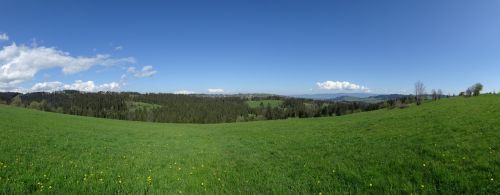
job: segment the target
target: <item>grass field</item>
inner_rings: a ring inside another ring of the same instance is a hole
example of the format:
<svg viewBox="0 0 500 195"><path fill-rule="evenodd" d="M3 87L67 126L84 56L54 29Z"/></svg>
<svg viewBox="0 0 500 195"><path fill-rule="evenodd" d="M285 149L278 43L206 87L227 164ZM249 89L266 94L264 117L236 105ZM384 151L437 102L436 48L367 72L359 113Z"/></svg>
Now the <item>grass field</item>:
<svg viewBox="0 0 500 195"><path fill-rule="evenodd" d="M127 101L126 104L129 110L131 111L135 111L137 109L144 109L148 110L156 108L160 108L162 106L157 104L152 104L141 102Z"/></svg>
<svg viewBox="0 0 500 195"><path fill-rule="evenodd" d="M110 194L114 193L153 194L183 193L190 194L208 193L229 194L239 193L250 194L331 194L335 193L404 194L500 194L500 156L498 152L500 141L500 96L487 95L478 97L445 99L405 109L381 110L337 117L204 125L194 124L161 124L100 119L43 112L0 105L0 193L6 194L35 192L64 194L85 193Z"/></svg>
<svg viewBox="0 0 500 195"><path fill-rule="evenodd" d="M250 101L246 101L246 102L250 108L256 108L260 107L260 104L263 103L264 107L267 107L268 103L272 108L282 105L283 101L281 100L252 100Z"/></svg>

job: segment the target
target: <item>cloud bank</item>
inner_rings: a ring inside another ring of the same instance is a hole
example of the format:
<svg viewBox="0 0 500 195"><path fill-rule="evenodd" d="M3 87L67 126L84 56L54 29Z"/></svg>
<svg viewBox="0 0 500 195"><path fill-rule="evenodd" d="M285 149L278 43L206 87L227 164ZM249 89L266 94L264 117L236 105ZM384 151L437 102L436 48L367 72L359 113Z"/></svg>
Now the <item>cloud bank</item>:
<svg viewBox="0 0 500 195"><path fill-rule="evenodd" d="M224 90L220 88L216 88L212 89L207 89L208 93L224 93Z"/></svg>
<svg viewBox="0 0 500 195"><path fill-rule="evenodd" d="M320 89L329 90L352 90L359 91L367 92L371 91L367 87L352 83L345 81L325 81L323 82L318 82L316 83L317 85Z"/></svg>
<svg viewBox="0 0 500 195"><path fill-rule="evenodd" d="M174 94L184 94L185 95L189 94L193 94L196 92L185 90L181 90L179 91L175 91Z"/></svg>
<svg viewBox="0 0 500 195"><path fill-rule="evenodd" d="M72 74L87 70L92 67L97 65L104 66L109 66L125 64L135 63L134 58L113 58L109 55L105 55L99 54L93 57L72 56L67 52L60 51L54 48L33 46L17 45L15 43L4 47L0 52L0 89L12 88L21 83L33 79L38 72L45 69L56 68L60 68L64 74Z"/></svg>
<svg viewBox="0 0 500 195"><path fill-rule="evenodd" d="M33 85L29 91L32 92L50 92L64 90L75 90L87 92L108 91L117 91L121 88L121 84L114 82L97 85L92 81L87 81L85 82L80 80L76 80L74 83L70 84L65 84L61 82L57 81L37 83Z"/></svg>

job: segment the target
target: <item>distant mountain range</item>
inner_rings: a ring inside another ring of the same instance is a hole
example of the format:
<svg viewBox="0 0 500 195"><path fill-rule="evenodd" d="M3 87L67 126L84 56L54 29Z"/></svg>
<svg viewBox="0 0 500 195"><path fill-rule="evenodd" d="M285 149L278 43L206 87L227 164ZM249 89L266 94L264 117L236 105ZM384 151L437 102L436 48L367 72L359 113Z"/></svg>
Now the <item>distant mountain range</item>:
<svg viewBox="0 0 500 195"><path fill-rule="evenodd" d="M333 93L331 94L309 94L295 95L291 95L291 97L299 98L303 98L319 100L324 100L345 101L353 101L374 102L379 102L387 100L403 98L409 95L397 94L383 94L361 93Z"/></svg>
<svg viewBox="0 0 500 195"><path fill-rule="evenodd" d="M327 94L308 94L294 95L290 95L291 97L302 98L312 99L323 100L329 100L337 98L346 96L347 97L366 98L368 97L380 95L381 94L363 93L329 93Z"/></svg>

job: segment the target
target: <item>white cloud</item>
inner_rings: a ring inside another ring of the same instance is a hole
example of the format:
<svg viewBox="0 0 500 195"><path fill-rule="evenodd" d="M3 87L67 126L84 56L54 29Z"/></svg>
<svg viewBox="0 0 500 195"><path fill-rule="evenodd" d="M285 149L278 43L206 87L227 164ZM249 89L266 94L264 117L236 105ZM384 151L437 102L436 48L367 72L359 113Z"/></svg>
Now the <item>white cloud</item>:
<svg viewBox="0 0 500 195"><path fill-rule="evenodd" d="M93 66L99 65L106 66L135 63L134 58L122 58L118 59L112 58L108 55L103 55L99 54L94 57L83 57L81 56L75 57L66 52L61 51L54 48L43 47L31 47L23 45L18 46L14 43L4 47L0 52L0 83L4 85L15 86L18 84L31 79L41 70L53 68L61 68L64 74L72 74L87 70Z"/></svg>
<svg viewBox="0 0 500 195"><path fill-rule="evenodd" d="M46 91L49 92L55 91L62 90L64 85L62 82L56 81L52 81L54 82L49 82L37 83L32 86L31 91L36 92Z"/></svg>
<svg viewBox="0 0 500 195"><path fill-rule="evenodd" d="M42 92L40 91L50 92L64 90L75 90L87 92L106 91L117 91L121 88L121 84L114 82L97 85L92 81L87 81L85 82L80 80L76 80L74 83L70 84L65 84L61 82L57 81L49 82L37 83L33 85L29 91L34 92Z"/></svg>
<svg viewBox="0 0 500 195"><path fill-rule="evenodd" d="M224 90L220 88L217 88L213 89L207 89L208 93L224 93Z"/></svg>
<svg viewBox="0 0 500 195"><path fill-rule="evenodd" d="M185 90L181 90L179 91L175 91L174 94L193 94L196 92Z"/></svg>
<svg viewBox="0 0 500 195"><path fill-rule="evenodd" d="M123 46L117 46L113 49L116 51L120 51L124 49Z"/></svg>
<svg viewBox="0 0 500 195"><path fill-rule="evenodd" d="M129 67L127 70L127 72L133 74L135 78L136 77L139 78L150 77L158 72L152 68L154 67L150 65L147 66L145 66L140 70L138 70L134 67Z"/></svg>
<svg viewBox="0 0 500 195"><path fill-rule="evenodd" d="M5 33L1 34L0 35L0 41L8 41L9 40L9 36Z"/></svg>
<svg viewBox="0 0 500 195"><path fill-rule="evenodd" d="M319 88L321 89L330 90L354 90L367 92L371 91L367 87L359 85L345 81L326 81L322 82L318 82L316 83Z"/></svg>

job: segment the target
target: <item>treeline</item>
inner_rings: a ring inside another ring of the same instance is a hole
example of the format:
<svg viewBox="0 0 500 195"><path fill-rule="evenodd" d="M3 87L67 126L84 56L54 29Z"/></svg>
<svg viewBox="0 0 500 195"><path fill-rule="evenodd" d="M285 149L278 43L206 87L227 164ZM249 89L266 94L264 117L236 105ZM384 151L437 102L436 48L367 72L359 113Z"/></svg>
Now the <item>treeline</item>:
<svg viewBox="0 0 500 195"><path fill-rule="evenodd" d="M375 110L381 108L381 104L377 104L362 102L350 102L344 101L340 102L319 100L314 100L298 98L283 98L278 100L283 100L283 103L279 106L274 107L269 104L262 104L256 108L252 108L249 117L239 117L238 121L259 120L265 120L293 118L305 118L314 117L337 116L359 112ZM260 98L258 99L252 99L255 101L267 99L268 98ZM273 99L277 99L270 97Z"/></svg>
<svg viewBox="0 0 500 195"><path fill-rule="evenodd" d="M0 93L0 103L52 112L114 119L159 122L190 123L214 123L297 118L332 116L337 116L359 112L368 111L384 108L405 107L399 105L411 103L413 98L409 97L399 100L389 100L379 103L353 102L342 102L294 98L279 96L256 97L250 96L201 96L154 93L143 94L131 92L110 92L88 93L69 90L51 93L41 92L23 94L13 93ZM255 101L264 100L280 100L282 104L275 106L261 103L259 107L250 107L246 102L251 100Z"/></svg>

